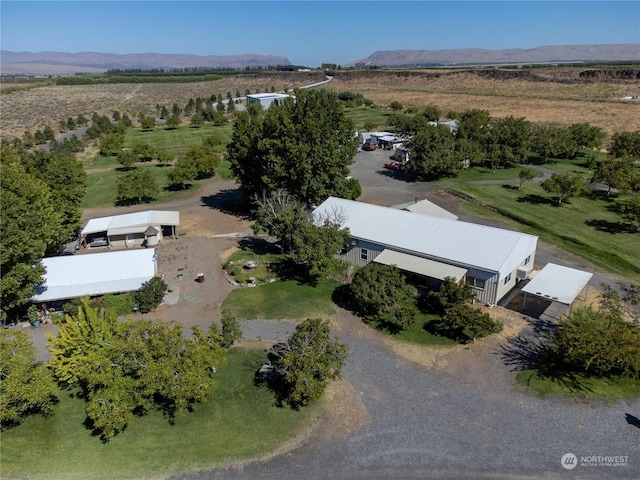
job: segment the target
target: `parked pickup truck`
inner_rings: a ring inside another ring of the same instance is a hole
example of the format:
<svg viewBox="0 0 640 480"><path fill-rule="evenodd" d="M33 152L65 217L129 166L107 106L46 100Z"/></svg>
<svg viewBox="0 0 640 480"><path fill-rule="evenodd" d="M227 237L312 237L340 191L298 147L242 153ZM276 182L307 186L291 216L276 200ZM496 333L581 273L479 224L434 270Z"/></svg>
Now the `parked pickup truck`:
<svg viewBox="0 0 640 480"><path fill-rule="evenodd" d="M362 145L362 150L369 151L374 151L377 149L377 145L373 143L367 142Z"/></svg>

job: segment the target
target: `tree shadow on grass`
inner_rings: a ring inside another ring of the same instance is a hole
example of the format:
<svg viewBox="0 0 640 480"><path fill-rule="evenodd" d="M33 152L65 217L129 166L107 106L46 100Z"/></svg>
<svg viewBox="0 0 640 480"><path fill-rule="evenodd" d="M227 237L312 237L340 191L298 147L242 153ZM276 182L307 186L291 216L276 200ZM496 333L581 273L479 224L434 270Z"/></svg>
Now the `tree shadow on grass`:
<svg viewBox="0 0 640 480"><path fill-rule="evenodd" d="M605 220L590 219L585 221L586 225L593 228L598 231L612 234L625 233L629 233L630 229L628 224L621 222L613 222Z"/></svg>
<svg viewBox="0 0 640 480"><path fill-rule="evenodd" d="M186 184L171 184L164 187L162 188L166 191L176 192L179 191L187 191L191 189L193 185L194 184L188 183Z"/></svg>
<svg viewBox="0 0 640 480"><path fill-rule="evenodd" d="M541 379L547 379L573 394L588 395L592 390L584 385L580 380L580 376L572 370L555 354L549 349L550 341L546 335L529 335L522 333L507 339L506 343L501 344L494 350L494 354L500 355L504 364L510 367L512 372L534 370L533 375Z"/></svg>
<svg viewBox="0 0 640 480"><path fill-rule="evenodd" d="M535 194L528 194L517 198L517 201L521 203L528 203L536 205L541 205L539 204L546 205L557 206L557 202L550 198Z"/></svg>

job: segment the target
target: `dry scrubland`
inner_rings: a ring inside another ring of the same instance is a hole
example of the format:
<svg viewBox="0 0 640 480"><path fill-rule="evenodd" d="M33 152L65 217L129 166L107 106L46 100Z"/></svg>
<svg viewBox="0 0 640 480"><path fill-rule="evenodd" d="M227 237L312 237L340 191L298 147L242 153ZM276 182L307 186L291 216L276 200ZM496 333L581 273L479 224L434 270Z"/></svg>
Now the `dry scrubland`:
<svg viewBox="0 0 640 480"><path fill-rule="evenodd" d="M623 97L640 95L640 86L637 81L617 82L602 80L583 81L577 76L584 68L559 68L536 71L533 75L518 76L518 71L509 70L502 76L499 71L452 71L438 70L417 72L378 70L356 71L339 71L332 82L325 87L338 91L352 91L360 93L385 108L395 99L406 106L438 105L443 112L473 108L488 109L494 117L508 116L525 117L530 121L568 124L585 121L602 128L609 133L640 130L640 102L622 101ZM175 84L121 84L78 86L47 86L0 96L0 106L2 114L2 136L21 136L25 129L35 130L49 123L55 130L58 120L80 114L89 115L93 112L109 114L114 110L129 112L154 112L156 104L171 106L175 101L182 106L191 98L238 92L244 94L246 88L255 93L301 86L324 79L321 72L305 73L270 73L232 77L210 82Z"/></svg>
<svg viewBox="0 0 640 480"><path fill-rule="evenodd" d="M429 105L436 105L444 112L478 108L489 110L494 117L514 116L523 117L533 122L547 122L565 125L580 122L587 122L600 127L610 134L617 131L631 131L640 130L640 103L621 100L624 96L640 96L640 86L637 81L625 83L613 83L602 81L579 83L578 75L583 69L545 69L535 74L540 80L521 78L491 78L471 72L455 71L438 71L434 73L391 72L379 71L375 75L361 76L356 72L340 72L329 85L336 91L348 90L359 92L376 103L385 106L396 100L407 106L423 107Z"/></svg>
<svg viewBox="0 0 640 480"><path fill-rule="evenodd" d="M272 87L279 91L288 88L298 87L325 79L324 75L318 72L307 73L245 75L233 77L226 77L216 81L189 83L114 84L71 86L46 86L0 95L0 104L2 137L21 136L26 128L33 132L48 123L56 132L59 120L83 114L89 118L93 112L110 115L115 110L129 113L136 112L153 113L157 104L166 105L169 109L174 102L182 107L192 98L200 97L207 98L212 94L221 94L226 98L227 91L235 96L237 90L243 95L248 88L253 93L271 91ZM11 87L11 83L2 83L3 88Z"/></svg>

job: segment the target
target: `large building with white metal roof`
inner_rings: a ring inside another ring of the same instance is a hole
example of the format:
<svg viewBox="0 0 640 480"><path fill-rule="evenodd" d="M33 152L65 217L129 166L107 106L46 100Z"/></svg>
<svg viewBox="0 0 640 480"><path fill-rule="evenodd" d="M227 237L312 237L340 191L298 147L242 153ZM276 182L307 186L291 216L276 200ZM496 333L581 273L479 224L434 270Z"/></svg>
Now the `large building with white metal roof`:
<svg viewBox="0 0 640 480"><path fill-rule="evenodd" d="M30 300L36 303L60 301L85 296L95 296L133 291L137 290L146 282L155 276L157 272L157 257L155 249L136 249L138 250L52 257L42 259L42 263L46 270L44 277L44 283L36 288L36 295Z"/></svg>
<svg viewBox="0 0 640 480"><path fill-rule="evenodd" d="M344 220L343 226L349 228L351 238L340 254L341 258L359 266L365 265L372 261L397 265L411 281L419 286L436 287L447 275L472 286L479 301L490 304L496 304L516 285L517 281L526 279L534 263L538 237L498 228L427 215L333 197L329 198L313 211L315 216L339 214Z"/></svg>

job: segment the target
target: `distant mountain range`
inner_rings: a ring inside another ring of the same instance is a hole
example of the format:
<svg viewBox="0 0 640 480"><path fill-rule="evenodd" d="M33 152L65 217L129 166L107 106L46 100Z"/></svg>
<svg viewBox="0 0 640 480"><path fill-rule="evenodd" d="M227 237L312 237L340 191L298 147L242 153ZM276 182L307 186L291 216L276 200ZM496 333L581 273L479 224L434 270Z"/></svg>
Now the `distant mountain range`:
<svg viewBox="0 0 640 480"><path fill-rule="evenodd" d="M347 66L400 66L423 65L484 64L503 64L560 62L583 61L617 61L640 60L640 44L611 44L607 45L586 45L544 46L528 49L508 49L498 50L476 49L428 50L406 50L378 51L367 57L352 62Z"/></svg>
<svg viewBox="0 0 640 480"><path fill-rule="evenodd" d="M196 67L231 68L241 68L249 66L262 66L291 65L287 57L252 54L221 56L203 56L187 54L159 54L155 53L133 54L116 54L89 52L72 53L52 52L16 52L0 50L0 73L5 74L56 75L71 74L82 72L97 73L112 69L162 69Z"/></svg>

